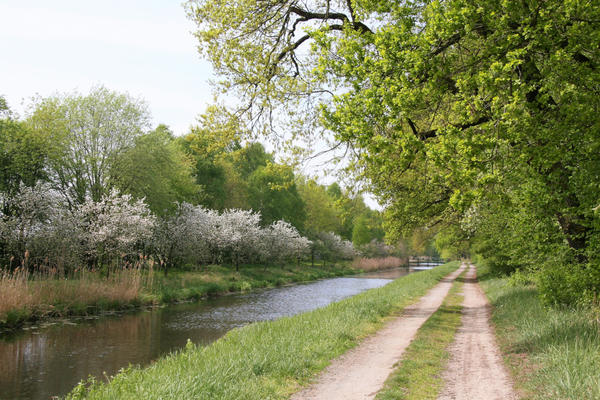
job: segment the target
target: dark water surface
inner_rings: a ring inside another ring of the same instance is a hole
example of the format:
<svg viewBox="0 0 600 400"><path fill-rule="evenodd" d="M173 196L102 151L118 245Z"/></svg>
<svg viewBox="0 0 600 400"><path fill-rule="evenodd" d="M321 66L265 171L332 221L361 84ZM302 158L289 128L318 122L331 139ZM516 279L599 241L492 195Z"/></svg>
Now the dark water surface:
<svg viewBox="0 0 600 400"><path fill-rule="evenodd" d="M121 316L61 321L34 327L9 337L0 334L0 399L46 399L67 394L80 380L92 375L102 379L104 374L109 376L130 364L147 365L153 360L184 346L188 338L197 344L207 344L213 342L230 330L257 321L271 320L312 310L354 295L366 290L382 286L397 278L413 271L408 269L398 269L353 277L335 278L309 283L217 298L195 303L177 305Z"/></svg>

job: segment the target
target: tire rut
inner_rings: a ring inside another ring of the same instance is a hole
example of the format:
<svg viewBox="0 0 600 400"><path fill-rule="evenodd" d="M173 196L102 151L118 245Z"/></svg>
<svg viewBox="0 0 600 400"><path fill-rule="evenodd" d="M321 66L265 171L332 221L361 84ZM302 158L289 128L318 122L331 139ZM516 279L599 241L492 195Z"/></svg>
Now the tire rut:
<svg viewBox="0 0 600 400"><path fill-rule="evenodd" d="M476 268L471 264L465 276L462 324L449 350L451 357L442 377L446 385L437 400L509 400L518 399L512 385L510 377L504 366L490 321L491 307L476 279Z"/></svg>

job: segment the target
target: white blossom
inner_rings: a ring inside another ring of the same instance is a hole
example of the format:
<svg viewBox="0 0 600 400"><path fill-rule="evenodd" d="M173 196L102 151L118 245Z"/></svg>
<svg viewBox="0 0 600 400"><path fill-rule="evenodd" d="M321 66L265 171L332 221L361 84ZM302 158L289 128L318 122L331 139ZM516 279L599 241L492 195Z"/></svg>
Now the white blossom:
<svg viewBox="0 0 600 400"><path fill-rule="evenodd" d="M344 240L338 235L332 232L322 232L317 235L321 243L322 243L319 250L325 258L332 258L351 259L358 255L352 243L348 240Z"/></svg>
<svg viewBox="0 0 600 400"><path fill-rule="evenodd" d="M82 241L87 245L88 254L97 257L109 256L117 254L128 255L135 252L136 247L146 242L151 238L155 223L155 217L151 214L147 205L141 200L133 200L131 195L121 195L115 190L104 196L97 203L90 198L73 212L77 222Z"/></svg>
<svg viewBox="0 0 600 400"><path fill-rule="evenodd" d="M311 242L306 238L301 236L297 229L290 224L284 221L276 221L268 227L264 229L263 238L263 242L265 245L265 251L268 258L281 262L287 259L301 257L309 252Z"/></svg>
<svg viewBox="0 0 600 400"><path fill-rule="evenodd" d="M44 184L31 188L23 187L18 195L10 199L0 196L0 204L10 204L12 212L5 215L0 209L0 241L6 259L12 254L30 252L39 264L68 269L73 269L87 265L108 265L124 257L136 255L142 251L148 251L169 266L197 265L210 262L229 262L237 266L241 263L257 262L266 263L281 263L297 260L309 253L313 243L301 235L295 227L284 221L277 221L266 227L262 227L260 213L249 210L230 209L221 213L187 203L180 203L173 214L160 218L154 217L143 200L135 200L129 194L122 195L114 190L97 202L89 198L81 205L71 210L63 203L59 194ZM344 241L333 233L323 233L317 243L337 257L348 258L355 252L350 242Z"/></svg>
<svg viewBox="0 0 600 400"><path fill-rule="evenodd" d="M158 219L153 239L154 247L158 257L163 261L169 264L182 263L199 264L211 260L211 255L209 243L212 239L217 213L199 206L194 206L186 202L178 204L175 214Z"/></svg>

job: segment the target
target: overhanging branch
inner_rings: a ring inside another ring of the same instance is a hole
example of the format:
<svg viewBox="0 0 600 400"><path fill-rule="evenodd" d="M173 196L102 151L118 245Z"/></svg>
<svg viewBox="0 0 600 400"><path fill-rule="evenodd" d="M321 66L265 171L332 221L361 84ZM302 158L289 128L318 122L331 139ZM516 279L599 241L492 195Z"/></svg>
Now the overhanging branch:
<svg viewBox="0 0 600 400"><path fill-rule="evenodd" d="M407 117L407 121L414 135L420 140L424 140L438 136L439 132L439 128L425 131L419 132L415 125L413 121L408 118ZM490 121L492 119L488 116L482 116L475 121L467 123L461 124L448 124L460 130L464 130L473 127L477 126Z"/></svg>
<svg viewBox="0 0 600 400"><path fill-rule="evenodd" d="M297 15L306 20L319 20L323 21L336 20L342 21L343 24L348 24L353 29L361 33L373 33L373 31L367 26L361 22L355 20L353 9L349 8L351 17L349 18L345 13L327 11L326 13L313 12L294 6L289 8L289 12Z"/></svg>

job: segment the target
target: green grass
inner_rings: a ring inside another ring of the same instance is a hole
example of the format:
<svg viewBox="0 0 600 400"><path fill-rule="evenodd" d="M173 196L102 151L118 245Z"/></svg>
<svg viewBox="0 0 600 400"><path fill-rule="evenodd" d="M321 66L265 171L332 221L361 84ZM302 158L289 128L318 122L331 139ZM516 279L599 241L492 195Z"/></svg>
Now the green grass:
<svg viewBox="0 0 600 400"><path fill-rule="evenodd" d="M507 279L492 276L486 268L479 268L480 282L493 306L492 320L506 361L512 371L519 389L524 399L600 399L600 325L597 314L589 309L567 309L545 308L541 303L537 292L534 286L510 285Z"/></svg>
<svg viewBox="0 0 600 400"><path fill-rule="evenodd" d="M131 368L119 374L108 383L95 383L87 390L83 383L71 393L70 398L115 399L283 399L307 383L333 359L357 344L360 339L380 328L386 317L398 312L424 294L442 278L458 267L458 263L451 263L444 266L403 277L379 289L374 289L314 311L270 322L255 323L242 328L233 330L217 341L205 347L198 347L191 344L183 351L166 357L146 368Z"/></svg>
<svg viewBox="0 0 600 400"><path fill-rule="evenodd" d="M455 335L461 324L461 316L463 296L458 293L462 290L463 282L456 281L442 305L423 325L419 330L415 338L405 352L397 368L388 378L383 388L376 396L376 400L415 400L436 399L443 386L441 376L450 355L447 349L454 339Z"/></svg>
<svg viewBox="0 0 600 400"><path fill-rule="evenodd" d="M237 271L232 267L216 265L207 266L201 271L172 271L165 277L162 273L156 274L151 288L146 288L143 295L146 302L164 303L180 301L195 300L209 296L213 296L236 292L243 292L261 288L279 286L292 283L308 281L352 274L361 272L350 267L348 262L334 265L330 265L326 267L317 266L313 267L305 264L288 266L267 266L253 265L243 266Z"/></svg>

